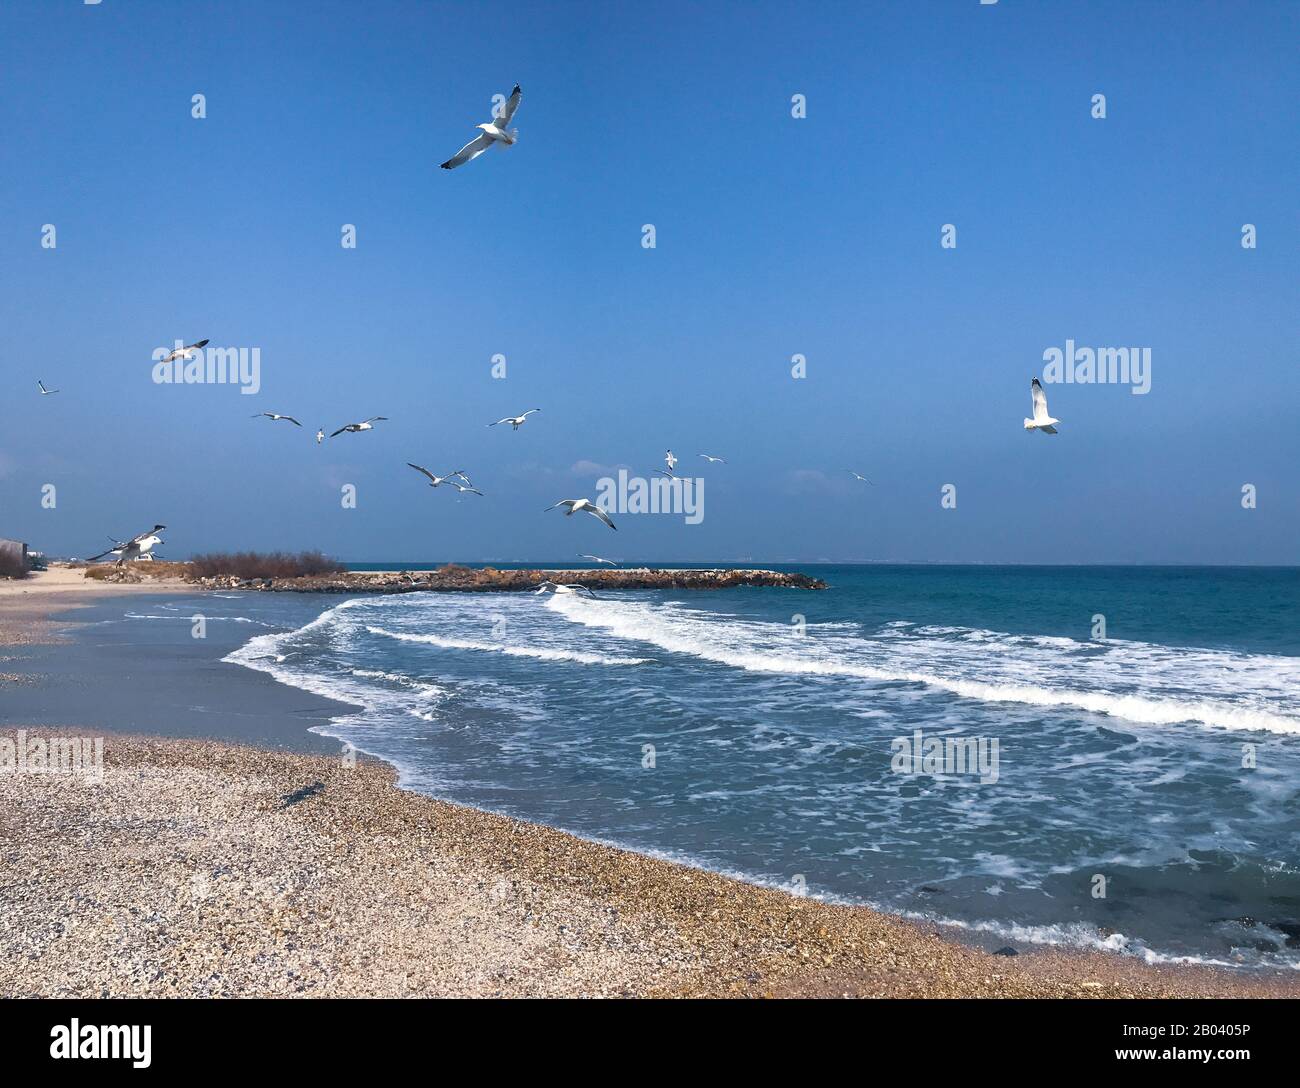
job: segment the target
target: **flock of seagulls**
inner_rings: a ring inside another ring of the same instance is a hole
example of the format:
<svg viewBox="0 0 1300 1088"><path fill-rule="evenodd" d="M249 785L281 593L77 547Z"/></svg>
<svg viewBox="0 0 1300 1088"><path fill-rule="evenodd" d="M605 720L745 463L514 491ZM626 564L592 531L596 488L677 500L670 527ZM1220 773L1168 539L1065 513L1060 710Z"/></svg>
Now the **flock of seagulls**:
<svg viewBox="0 0 1300 1088"><path fill-rule="evenodd" d="M510 95L490 121L476 126L480 133L440 166L450 171L469 162L494 146L504 150L517 142L519 130L508 127L519 107L522 96L520 85L516 83ZM163 541L156 535L166 527L158 524L153 529L123 542L110 537L115 546L91 559L114 555L121 562L136 559L151 559L154 547ZM1036 376L1031 382L1032 417L1024 419L1024 428L1055 436L1060 421L1049 414L1045 392ZM424 475L433 489L445 484L460 492L483 495L461 470L439 476L422 466L407 461L408 466ZM546 511L565 506L566 517L584 511L613 529L617 528L608 514L586 498L560 500ZM210 342L207 338L173 350L163 358L162 362L187 361L195 356ZM345 433L361 433L374 429L374 424L388 419L378 415L359 422L345 424L327 437L333 438ZM508 423L515 432L541 408L533 408L515 416L507 416L486 425L492 427ZM287 422L301 428L301 422L293 416L265 410L254 415L255 419L265 418L273 422ZM656 470L658 474L674 479L679 459L669 448L665 454L666 470ZM545 582L539 592L575 592L586 588ZM723 457L699 452L699 457L711 464L727 464ZM585 553L582 557L599 564L617 565L614 561ZM42 397L58 393L60 389L47 389L39 379L37 385ZM872 481L855 470L846 469L856 480L872 486ZM316 445L322 444L326 437L323 427L315 432Z"/></svg>

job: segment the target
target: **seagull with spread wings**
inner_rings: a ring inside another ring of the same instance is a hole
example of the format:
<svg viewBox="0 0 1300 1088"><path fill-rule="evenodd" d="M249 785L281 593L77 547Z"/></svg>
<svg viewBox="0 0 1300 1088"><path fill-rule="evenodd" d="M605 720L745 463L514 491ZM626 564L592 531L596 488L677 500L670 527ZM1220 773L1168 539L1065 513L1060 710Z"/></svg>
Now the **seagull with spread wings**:
<svg viewBox="0 0 1300 1088"><path fill-rule="evenodd" d="M489 427L509 422L512 426L512 430L516 430L525 422L528 415L542 411L539 407L527 411L518 416L510 417L505 417L487 425Z"/></svg>
<svg viewBox="0 0 1300 1088"><path fill-rule="evenodd" d="M351 433L359 433L373 429L373 423L379 421L386 421L388 417L376 416L358 423L350 423L338 429L329 436L331 438L346 432Z"/></svg>
<svg viewBox="0 0 1300 1088"><path fill-rule="evenodd" d="M301 427L301 423L293 417L268 411L254 414L252 418L257 418L266 417L273 421L287 421Z"/></svg>
<svg viewBox="0 0 1300 1088"><path fill-rule="evenodd" d="M1029 430L1039 430L1044 433L1053 435L1058 433L1056 426L1060 421L1049 414L1046 396L1038 378L1031 379L1031 395L1033 411L1033 418L1024 418L1024 429Z"/></svg>
<svg viewBox="0 0 1300 1088"><path fill-rule="evenodd" d="M46 389L44 386L42 381L38 379L38 387L41 395L51 395L59 392L61 390L55 389Z"/></svg>
<svg viewBox="0 0 1300 1088"><path fill-rule="evenodd" d="M157 524L153 529L138 535L125 542L116 543L115 547L90 558L86 561L92 562L110 555L118 555L118 564L139 558L152 558L151 553L154 547L163 542L157 534L165 529L165 525Z"/></svg>
<svg viewBox="0 0 1300 1088"><path fill-rule="evenodd" d="M602 521L609 527L616 530L616 527L606 512L586 498L568 499L559 501L551 507L546 508L546 512L561 506L567 506L566 516L572 516L575 512L582 511L588 513Z"/></svg>
<svg viewBox="0 0 1300 1088"><path fill-rule="evenodd" d="M494 144L503 149L512 146L518 139L518 129L512 130L507 128L519 105L521 98L521 87L516 83L510 96L498 112L494 111L493 121L475 126L482 131L451 158L441 164L441 168L449 170L454 169L476 158Z"/></svg>
<svg viewBox="0 0 1300 1088"><path fill-rule="evenodd" d="M172 351L161 360L163 362L170 362L179 359L183 361L187 361L196 354L210 342L206 338L191 345L177 348Z"/></svg>

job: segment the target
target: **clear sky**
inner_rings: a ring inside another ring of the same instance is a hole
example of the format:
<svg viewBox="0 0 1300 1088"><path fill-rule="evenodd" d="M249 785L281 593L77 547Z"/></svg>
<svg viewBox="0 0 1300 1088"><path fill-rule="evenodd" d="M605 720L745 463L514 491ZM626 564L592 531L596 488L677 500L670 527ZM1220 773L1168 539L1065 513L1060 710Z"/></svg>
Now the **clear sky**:
<svg viewBox="0 0 1300 1088"><path fill-rule="evenodd" d="M566 558L581 552L640 559L1295 563L1300 553L1299 338L1300 4L1155 0L738 4L498 3L9 0L0 9L0 404L0 532L55 554L89 555L104 539L167 523L167 557L216 548L319 548L351 560ZM617 535L588 517L541 511L560 498L594 496L602 465L650 476L669 446L707 483L701 524L666 515L616 515ZM1025 432L1030 380L1064 342L1151 348L1151 392L1104 384L1048 385L1058 436ZM153 383L153 352L178 340L261 349L261 390ZM518 80L520 142L449 172L438 169ZM404 462L467 471L486 498L430 490ZM391 421L315 446L312 434L378 413ZM540 405L518 433L486 422ZM305 429L249 418L262 409L297 415ZM1258 508L1242 509L1242 485L1257 487ZM342 485L356 485L357 509L342 508ZM1257 226L1258 248L1241 247L1245 223ZM343 224L356 225L356 249L340 245ZM943 224L956 226L956 249L940 246ZM655 224L657 248L642 248L642 225ZM956 509L941 508L943 485L956 485ZM206 118L192 118L192 95L206 95ZM807 357L807 377L790 376L794 354ZM42 248L43 225L55 225L57 249Z"/></svg>

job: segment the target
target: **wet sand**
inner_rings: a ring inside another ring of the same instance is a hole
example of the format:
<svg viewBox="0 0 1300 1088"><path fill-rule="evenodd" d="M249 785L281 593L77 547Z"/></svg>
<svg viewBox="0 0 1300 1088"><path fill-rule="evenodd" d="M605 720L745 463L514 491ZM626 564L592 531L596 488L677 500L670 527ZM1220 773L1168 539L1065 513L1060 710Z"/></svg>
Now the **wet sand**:
<svg viewBox="0 0 1300 1088"><path fill-rule="evenodd" d="M1300 996L1295 974L1253 975L1205 968L1149 967L1135 960L1105 954L1025 951L1011 959L965 946L929 927L859 908L833 906L586 841L552 829L433 800L395 787L393 770L383 763L204 740L108 735L105 740L105 776L99 784L69 775L0 775L0 918L0 996L262 996L718 996L1029 997ZM63 592L0 600L0 640L74 601ZM53 736L88 735L73 723L49 722ZM103 587L105 593L157 593L148 585ZM13 740L17 727L6 714L0 734Z"/></svg>

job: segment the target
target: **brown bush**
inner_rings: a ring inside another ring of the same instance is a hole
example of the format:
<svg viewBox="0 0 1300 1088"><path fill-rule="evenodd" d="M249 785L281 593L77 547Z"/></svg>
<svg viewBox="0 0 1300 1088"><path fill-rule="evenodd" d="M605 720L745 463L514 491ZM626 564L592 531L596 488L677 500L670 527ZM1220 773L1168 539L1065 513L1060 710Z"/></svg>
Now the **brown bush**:
<svg viewBox="0 0 1300 1088"><path fill-rule="evenodd" d="M251 552L225 552L196 555L188 563L191 577L230 576L247 579L268 578L288 578L337 573L346 569L344 565L318 551L305 551L297 554L277 551L265 553Z"/></svg>

